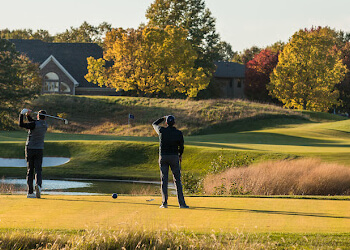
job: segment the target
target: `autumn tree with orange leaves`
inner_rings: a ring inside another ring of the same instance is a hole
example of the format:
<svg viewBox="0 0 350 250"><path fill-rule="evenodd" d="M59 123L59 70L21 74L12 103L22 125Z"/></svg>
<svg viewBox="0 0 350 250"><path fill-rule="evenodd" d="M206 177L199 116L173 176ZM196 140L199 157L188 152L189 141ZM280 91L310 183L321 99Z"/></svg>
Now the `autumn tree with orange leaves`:
<svg viewBox="0 0 350 250"><path fill-rule="evenodd" d="M182 28L169 25L164 28L152 27L148 27L136 29L115 29L107 33L104 43L105 50L103 59L88 58L88 73L85 77L87 80L96 84L126 91L134 91L140 96L150 96L161 93L166 95L171 96L177 93L181 93L188 97L196 97L199 91L206 88L210 80L210 74L200 67L195 69L195 62L198 56L191 44L187 39L188 35L188 31ZM112 62L112 66L106 67L106 62Z"/></svg>

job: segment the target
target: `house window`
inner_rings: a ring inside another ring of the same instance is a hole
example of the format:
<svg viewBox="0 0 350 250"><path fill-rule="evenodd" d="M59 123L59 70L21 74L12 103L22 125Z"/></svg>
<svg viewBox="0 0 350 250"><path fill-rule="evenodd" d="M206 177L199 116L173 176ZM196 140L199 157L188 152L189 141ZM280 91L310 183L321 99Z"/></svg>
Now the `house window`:
<svg viewBox="0 0 350 250"><path fill-rule="evenodd" d="M44 88L45 92L59 92L59 82L47 82L46 80Z"/></svg>
<svg viewBox="0 0 350 250"><path fill-rule="evenodd" d="M237 81L237 88L241 88L242 86L242 81L243 80L239 79Z"/></svg>
<svg viewBox="0 0 350 250"><path fill-rule="evenodd" d="M59 77L56 73L52 72L50 72L45 75L44 90L44 92L55 93L70 93L70 88L67 83L61 82L60 83Z"/></svg>
<svg viewBox="0 0 350 250"><path fill-rule="evenodd" d="M63 82L60 82L60 92L66 93L70 93L70 87L68 86L69 85Z"/></svg>
<svg viewBox="0 0 350 250"><path fill-rule="evenodd" d="M233 80L232 78L229 83L230 88L234 87L233 86L233 82L232 84Z"/></svg>

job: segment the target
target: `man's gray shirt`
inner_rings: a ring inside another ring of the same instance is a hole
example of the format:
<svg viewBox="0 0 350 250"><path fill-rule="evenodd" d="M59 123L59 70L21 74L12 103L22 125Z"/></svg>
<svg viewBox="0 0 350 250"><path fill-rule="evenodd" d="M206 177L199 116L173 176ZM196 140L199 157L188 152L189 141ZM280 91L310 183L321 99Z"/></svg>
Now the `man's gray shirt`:
<svg viewBox="0 0 350 250"><path fill-rule="evenodd" d="M20 115L20 127L23 127L29 129L26 143L26 147L29 149L44 149L44 139L48 126L47 122L44 120L33 120L29 115L27 119L31 122L25 123L23 121L23 115Z"/></svg>

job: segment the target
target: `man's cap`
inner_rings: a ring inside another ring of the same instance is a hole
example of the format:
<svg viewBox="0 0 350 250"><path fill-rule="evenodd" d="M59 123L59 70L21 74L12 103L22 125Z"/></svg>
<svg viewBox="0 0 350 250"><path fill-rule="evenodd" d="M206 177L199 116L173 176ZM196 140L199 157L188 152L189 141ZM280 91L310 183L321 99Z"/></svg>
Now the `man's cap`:
<svg viewBox="0 0 350 250"><path fill-rule="evenodd" d="M39 110L41 111L38 111L39 118L41 119L45 119L45 116L41 114L46 114L48 113L44 110Z"/></svg>
<svg viewBox="0 0 350 250"><path fill-rule="evenodd" d="M172 115L168 115L166 118L166 123L170 126L174 125L175 121L175 117Z"/></svg>

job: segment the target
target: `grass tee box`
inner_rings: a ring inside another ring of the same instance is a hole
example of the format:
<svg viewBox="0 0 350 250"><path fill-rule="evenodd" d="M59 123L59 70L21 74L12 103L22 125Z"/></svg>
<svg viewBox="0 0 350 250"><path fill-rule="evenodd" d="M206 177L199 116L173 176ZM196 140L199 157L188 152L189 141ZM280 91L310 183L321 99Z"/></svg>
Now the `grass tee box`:
<svg viewBox="0 0 350 250"><path fill-rule="evenodd" d="M68 230L89 229L107 229L164 230L177 230L192 231L197 233L224 232L260 232L303 233L350 233L350 200L316 200L294 199L264 198L202 197L186 197L190 208L185 210L179 208L175 197L170 197L168 209L159 209L162 197L129 196L120 196L116 199L112 199L111 196L45 196L41 199L27 199L22 195L2 195L0 201L0 228L17 229L64 229Z"/></svg>

